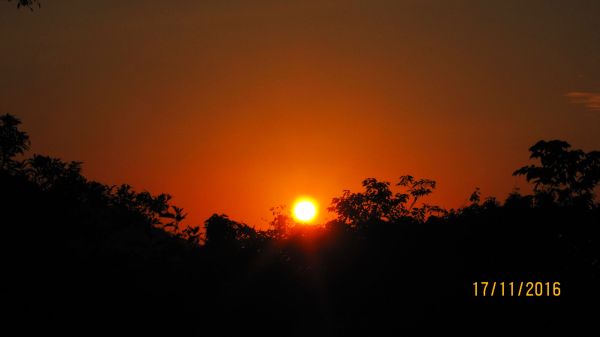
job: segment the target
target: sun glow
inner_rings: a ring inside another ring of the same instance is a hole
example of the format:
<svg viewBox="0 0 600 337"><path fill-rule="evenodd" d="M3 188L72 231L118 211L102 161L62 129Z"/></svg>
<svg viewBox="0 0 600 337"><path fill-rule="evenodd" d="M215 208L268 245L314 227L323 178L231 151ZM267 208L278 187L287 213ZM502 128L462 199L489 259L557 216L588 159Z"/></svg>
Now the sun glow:
<svg viewBox="0 0 600 337"><path fill-rule="evenodd" d="M293 209L293 216L296 221L307 224L312 222L316 218L318 211L317 205L315 201L309 198L300 198L295 201L292 211Z"/></svg>

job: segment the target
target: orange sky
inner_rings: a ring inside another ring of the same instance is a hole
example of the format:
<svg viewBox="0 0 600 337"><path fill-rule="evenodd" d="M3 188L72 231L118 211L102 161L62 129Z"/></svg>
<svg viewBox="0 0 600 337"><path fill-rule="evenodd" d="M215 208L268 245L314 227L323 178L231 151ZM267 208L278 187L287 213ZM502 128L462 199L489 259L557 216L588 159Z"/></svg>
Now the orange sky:
<svg viewBox="0 0 600 337"><path fill-rule="evenodd" d="M85 175L110 184L129 183L140 189L168 193L190 213L189 222L200 223L214 212L226 213L234 219L261 226L270 218L269 207L291 203L297 195L311 195L321 203L321 210L344 189L359 189L362 178L373 177L391 181L406 173L438 180L439 187L432 200L448 207L461 207L477 185L485 194L502 197L522 182L511 176L513 170L527 163L527 148L539 139L562 138L585 150L600 149L600 112L580 97L600 98L600 2L499 2L305 1L292 4L280 1L163 1L47 1L36 11L16 10L14 3L0 1L0 112L19 115L32 139L34 152L85 162Z"/></svg>

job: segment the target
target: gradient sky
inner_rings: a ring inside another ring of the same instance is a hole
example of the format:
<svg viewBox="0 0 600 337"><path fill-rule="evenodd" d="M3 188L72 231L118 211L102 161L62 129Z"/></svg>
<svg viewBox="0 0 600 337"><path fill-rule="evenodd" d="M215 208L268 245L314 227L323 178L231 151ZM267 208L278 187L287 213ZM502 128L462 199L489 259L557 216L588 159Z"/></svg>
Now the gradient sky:
<svg viewBox="0 0 600 337"><path fill-rule="evenodd" d="M296 196L309 194L320 201L322 209L344 189L358 190L362 178L371 177L394 181L403 173L435 179L440 186L431 200L447 207L461 207L477 185L484 195L504 196L523 181L511 176L513 170L529 162L527 148L539 139L563 139L584 150L600 149L600 1L262 1L42 0L42 9L18 11L14 2L0 1L0 112L18 115L32 138L33 152L84 162L84 175L111 184L129 183L138 189L170 193L190 214L187 223L198 224L215 212L226 213L234 219L261 227L270 217L269 207L291 203Z"/></svg>

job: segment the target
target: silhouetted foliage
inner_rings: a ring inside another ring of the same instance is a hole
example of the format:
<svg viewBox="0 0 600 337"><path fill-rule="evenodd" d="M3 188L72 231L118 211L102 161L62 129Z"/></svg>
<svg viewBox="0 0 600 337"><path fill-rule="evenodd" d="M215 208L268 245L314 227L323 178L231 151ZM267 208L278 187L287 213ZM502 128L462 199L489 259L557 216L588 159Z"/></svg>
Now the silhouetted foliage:
<svg viewBox="0 0 600 337"><path fill-rule="evenodd" d="M27 133L19 130L18 128L21 123L19 119L9 114L0 116L0 169L7 170L13 170L17 168L18 164L14 159L15 156L24 154L29 149L30 143Z"/></svg>
<svg viewBox="0 0 600 337"><path fill-rule="evenodd" d="M469 198L469 202L471 202L471 204L478 205L481 200L481 192L479 187L477 187L474 192L473 192Z"/></svg>
<svg viewBox="0 0 600 337"><path fill-rule="evenodd" d="M533 196L527 195L522 195L518 189L512 191L504 202L504 206L508 208L525 209L532 208L534 204L534 200Z"/></svg>
<svg viewBox="0 0 600 337"><path fill-rule="evenodd" d="M19 130L18 118L3 119L1 143L4 163L0 169L0 264L3 270L2 304L9 309L4 318L28 318L34 328L19 326L20 331L83 331L120 332L135 335L160 332L170 335L291 335L368 336L399 335L414 327L424 334L436 326L461 331L472 323L497 323L498 318L510 327L533 321L551 321L551 327L595 322L596 312L592 309L600 297L598 282L600 278L600 208L587 202L587 207L573 207L579 197L590 198L597 181L597 153L572 153L563 142L533 146L537 158L542 158L542 167L530 166L517 170L536 185L534 195L523 195L515 189L503 204L476 189L467 206L449 212L422 201L435 190L436 182L405 175L395 185L369 177L363 181L364 192L345 192L333 200L330 209L338 218L320 226L295 225L284 207L272 208L273 219L268 230L259 230L220 214L213 214L202 227L185 225L186 214L182 208L172 205L171 195L136 191L129 185L110 186L87 179L82 173L82 163L39 155L17 160L29 147L27 134ZM470 289L474 281L518 282L522 281L562 282L564 293L558 298L474 297ZM552 207L541 206L545 196Z"/></svg>
<svg viewBox="0 0 600 337"><path fill-rule="evenodd" d="M266 235L272 238L284 238L292 225L292 221L290 215L286 212L284 204L276 207L272 207L270 210L273 218L269 224L271 228L267 231Z"/></svg>
<svg viewBox="0 0 600 337"><path fill-rule="evenodd" d="M531 165L523 167L515 171L512 175L524 175L528 182L534 183L534 191L541 204L543 198L547 202L555 202L561 205L584 205L589 207L593 204L594 196L594 188L600 180L600 151L586 153L581 150L570 150L571 145L565 141L553 140L551 141L539 141L529 149L531 153L530 158L539 160L542 166Z"/></svg>
<svg viewBox="0 0 600 337"><path fill-rule="evenodd" d="M206 245L211 248L215 247L220 249L224 248L228 249L241 248L246 248L248 242L255 240L258 236L256 230L244 224L229 219L228 216L224 215L213 214L205 223L206 237Z"/></svg>
<svg viewBox="0 0 600 337"><path fill-rule="evenodd" d="M80 184L85 182L85 178L81 174L81 162L74 162L66 163L59 159L35 154L31 159L26 160L25 165L25 172L32 182L38 185L42 190L46 190L70 184Z"/></svg>
<svg viewBox="0 0 600 337"><path fill-rule="evenodd" d="M41 6L41 4L39 0L16 0L17 8L22 8L22 7L31 9L32 10L36 7L40 8ZM12 2L12 0L7 0L10 2Z"/></svg>
<svg viewBox="0 0 600 337"><path fill-rule="evenodd" d="M367 178L361 183L365 189L365 193L355 193L345 190L341 197L334 198L328 210L337 214L339 220L353 227L359 227L371 223L381 221L393 222L407 217L422 222L431 214L441 214L445 211L441 207L424 204L419 207L414 207L420 199L432 193L436 186L436 182L429 179L423 179L415 180L413 176L406 175L401 177L396 185L405 189L402 193L392 193L389 182L381 182L374 178Z"/></svg>

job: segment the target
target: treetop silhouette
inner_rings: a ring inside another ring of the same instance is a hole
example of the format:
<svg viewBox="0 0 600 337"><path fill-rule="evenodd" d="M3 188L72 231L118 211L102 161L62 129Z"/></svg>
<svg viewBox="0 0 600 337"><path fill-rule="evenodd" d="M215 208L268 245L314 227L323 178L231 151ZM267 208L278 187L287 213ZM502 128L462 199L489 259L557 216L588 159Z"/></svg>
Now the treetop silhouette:
<svg viewBox="0 0 600 337"><path fill-rule="evenodd" d="M513 175L522 175L526 177L527 181L533 183L536 198L541 202L545 200L565 206L572 205L579 205L587 207L592 207L594 200L594 189L600 180L600 151L585 152L581 150L571 150L571 145L567 142L559 140L544 141L542 140L533 145L529 150L531 153L530 158L539 160L541 165L530 165L522 167L514 172Z"/></svg>
<svg viewBox="0 0 600 337"><path fill-rule="evenodd" d="M28 8L32 11L37 4L38 9L39 8L41 7L41 2L38 0L18 0L16 1L17 5L17 8ZM10 2L12 2L12 0L7 0Z"/></svg>
<svg viewBox="0 0 600 337"><path fill-rule="evenodd" d="M516 171L534 184L535 195L524 195L514 190L502 205L493 196L483 199L478 188L470 198L471 205L450 212L424 202L437 186L436 181L403 175L396 184L371 178L364 179L362 192L344 191L328 208L338 217L323 226L293 226L283 207L272 208L273 219L270 230L261 231L217 213L205 220L204 227L185 225L186 212L172 203L171 195L136 191L128 184L112 186L89 180L82 173L82 163L37 154L20 160L29 148L29 138L13 115L0 117L0 219L3 225L0 240L0 260L9 291L2 294L4 303L36 321L49 316L53 324L68 316L66 326L91 321L87 326L106 326L113 330L123 328L106 315L118 312L127 319L142 317L130 324L138 335L141 328L154 331L159 324L172 335L201 334L214 329L224 335L246 335L268 316L270 324L261 324L258 333L267 329L277 335L312 335L315 331L330 335L379 335L400 334L408 323L422 329L430 320L453 322L506 315L506 306L495 306L494 301L477 301L463 291L471 282L493 278L562 281L572 286L556 306L542 306L549 303L530 301L533 306L510 305L511 314L561 321L570 313L578 319L589 313L587 299L600 297L597 285L600 254L600 207L593 202L593 188L598 184L598 153L573 150L563 141L540 142L532 147L532 158L540 160L540 165L526 166ZM585 199L585 207L571 207Z"/></svg>
<svg viewBox="0 0 600 337"><path fill-rule="evenodd" d="M423 203L420 207L416 207L418 201L432 193L436 186L436 182L429 179L416 179L410 175L400 176L399 182L395 186L403 187L403 191L395 193L391 190L389 182L379 181L374 178L368 178L362 181L365 192L353 193L345 189L341 197L334 198L328 210L337 214L339 220L353 227L358 227L372 222L383 221L394 222L404 218L411 218L419 222L424 221L429 215L441 214L445 211L440 207Z"/></svg>

